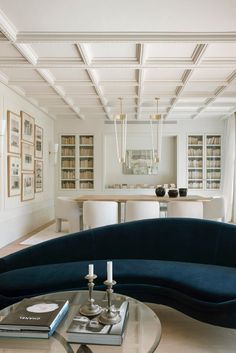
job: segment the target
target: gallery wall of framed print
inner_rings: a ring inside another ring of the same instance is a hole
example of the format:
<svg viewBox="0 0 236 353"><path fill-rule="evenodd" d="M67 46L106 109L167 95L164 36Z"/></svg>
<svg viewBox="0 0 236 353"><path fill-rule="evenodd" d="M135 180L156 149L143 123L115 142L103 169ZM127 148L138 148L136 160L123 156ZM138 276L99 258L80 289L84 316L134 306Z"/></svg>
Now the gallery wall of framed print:
<svg viewBox="0 0 236 353"><path fill-rule="evenodd" d="M24 142L22 142L22 171L34 171L34 145L29 144Z"/></svg>
<svg viewBox="0 0 236 353"><path fill-rule="evenodd" d="M38 193L43 191L43 161L37 160L35 160L35 193Z"/></svg>
<svg viewBox="0 0 236 353"><path fill-rule="evenodd" d="M8 197L16 196L21 195L21 160L19 157L13 156L8 156Z"/></svg>
<svg viewBox="0 0 236 353"><path fill-rule="evenodd" d="M35 126L35 158L38 159L42 159L43 157L43 130L40 126L36 125Z"/></svg>
<svg viewBox="0 0 236 353"><path fill-rule="evenodd" d="M22 180L21 195L21 199L22 201L26 201L34 199L34 173L22 173Z"/></svg>
<svg viewBox="0 0 236 353"><path fill-rule="evenodd" d="M34 144L34 118L22 111L21 112L22 126L21 133L21 137L23 141Z"/></svg>
<svg viewBox="0 0 236 353"><path fill-rule="evenodd" d="M18 115L10 111L7 111L7 116L8 136L8 153L19 154L20 154L21 150L21 117Z"/></svg>

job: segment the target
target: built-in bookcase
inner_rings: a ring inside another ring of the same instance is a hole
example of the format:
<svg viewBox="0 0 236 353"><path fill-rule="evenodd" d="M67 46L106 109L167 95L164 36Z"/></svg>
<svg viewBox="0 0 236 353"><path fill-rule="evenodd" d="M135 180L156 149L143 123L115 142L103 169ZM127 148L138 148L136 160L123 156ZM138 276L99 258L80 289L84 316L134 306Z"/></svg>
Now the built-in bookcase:
<svg viewBox="0 0 236 353"><path fill-rule="evenodd" d="M220 189L221 187L221 135L215 134L208 134L204 135L189 135L188 138L187 154L188 176L188 188L190 189L209 190Z"/></svg>
<svg viewBox="0 0 236 353"><path fill-rule="evenodd" d="M79 185L80 189L93 189L94 187L94 136L90 135L80 135L79 138Z"/></svg>
<svg viewBox="0 0 236 353"><path fill-rule="evenodd" d="M60 189L94 189L94 136L90 135L72 135L68 134L66 135L61 135L60 156Z"/></svg>
<svg viewBox="0 0 236 353"><path fill-rule="evenodd" d="M61 138L61 148L60 152L61 164L60 177L61 189L76 189L76 136L74 135L62 135Z"/></svg>

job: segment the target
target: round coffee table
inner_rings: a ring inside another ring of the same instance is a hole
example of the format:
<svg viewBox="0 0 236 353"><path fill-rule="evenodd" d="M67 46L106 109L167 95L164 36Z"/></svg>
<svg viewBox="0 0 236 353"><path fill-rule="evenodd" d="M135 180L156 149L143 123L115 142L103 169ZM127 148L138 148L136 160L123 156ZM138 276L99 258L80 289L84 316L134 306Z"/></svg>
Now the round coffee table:
<svg viewBox="0 0 236 353"><path fill-rule="evenodd" d="M53 335L49 339L25 338L20 337L16 338L0 337L0 348L6 353L18 353L22 352L27 353L100 353L111 353L111 351L115 353L123 352L142 353L153 353L157 347L159 343L161 335L161 325L159 320L155 313L148 307L144 304L130 297L125 297L129 302L129 316L126 329L125 337L122 346L91 345L87 345L76 343L70 343L66 341L66 331L72 319L78 313L79 303L87 299L88 291L68 291L44 295L37 298L52 299L68 299L70 303L69 307L69 311L57 328ZM105 292L94 291L94 296L95 300L104 300L104 305L106 296ZM0 311L0 318L8 314L16 304L15 304ZM112 295L120 296L118 293Z"/></svg>

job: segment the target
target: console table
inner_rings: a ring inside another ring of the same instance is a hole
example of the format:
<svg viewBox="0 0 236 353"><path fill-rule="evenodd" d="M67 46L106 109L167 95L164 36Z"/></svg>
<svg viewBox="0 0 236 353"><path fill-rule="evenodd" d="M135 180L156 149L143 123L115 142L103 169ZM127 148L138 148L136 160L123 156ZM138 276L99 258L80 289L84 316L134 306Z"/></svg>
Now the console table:
<svg viewBox="0 0 236 353"><path fill-rule="evenodd" d="M37 298L52 299L69 299L69 311L57 328L53 335L49 339L23 338L16 338L0 337L0 352L9 353L16 353L25 352L36 353L40 352L49 353L109 353L112 351L118 353L128 352L137 353L153 353L156 349L159 343L161 335L161 325L159 320L155 313L148 307L144 304L134 299L127 297L129 301L129 316L126 329L125 337L122 346L91 345L87 345L76 343L70 343L66 341L66 331L72 319L78 312L79 307L78 302L85 301L86 303L88 291L71 291L67 292L60 292L41 296ZM106 292L94 291L94 299L104 300L104 307L105 305ZM0 311L0 318L6 315L14 306L10 306ZM119 296L119 294L112 294Z"/></svg>

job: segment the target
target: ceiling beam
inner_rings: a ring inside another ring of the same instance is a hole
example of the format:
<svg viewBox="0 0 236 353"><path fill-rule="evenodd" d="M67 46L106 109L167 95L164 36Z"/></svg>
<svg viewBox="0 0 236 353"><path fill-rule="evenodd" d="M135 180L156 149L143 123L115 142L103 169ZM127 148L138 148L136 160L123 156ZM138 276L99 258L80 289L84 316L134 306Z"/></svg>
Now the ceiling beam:
<svg viewBox="0 0 236 353"><path fill-rule="evenodd" d="M84 44L78 44L76 45L79 53L85 65L86 63L87 67L88 65L87 72L92 84L93 84L95 90L100 101L104 111L108 119L112 120L113 118L109 107L107 107L107 101L104 97L104 95L99 83L98 79L95 73L91 68L90 70L91 61L87 52Z"/></svg>
<svg viewBox="0 0 236 353"><path fill-rule="evenodd" d="M79 61L71 63L70 61L66 62L64 61L60 64L57 62L45 60L38 60L36 64L30 64L25 60L21 58L11 58L7 59L3 58L0 58L0 68L16 68L29 69L44 68L48 69L53 68L74 68L87 70L88 69L111 69L115 68L134 69L148 69L163 68L190 69L190 70L198 68L201 69L235 69L236 65L236 60L212 60L207 63L203 61L200 65L196 64L191 61L186 62L182 62L177 58L173 58L173 60L166 61L164 60L157 61L151 64L146 62L145 64L141 65L138 63L123 63L121 59L120 64L114 63L111 61L107 63L92 63L88 65L83 63Z"/></svg>
<svg viewBox="0 0 236 353"><path fill-rule="evenodd" d="M124 42L145 43L168 42L195 42L199 44L205 43L234 42L236 41L236 32L104 32L58 32L46 31L42 32L26 31L21 31L16 34L16 39L18 43L47 42L60 42L73 43L75 44L79 42L89 43L102 42Z"/></svg>
<svg viewBox="0 0 236 353"><path fill-rule="evenodd" d="M194 119L198 117L210 106L214 103L217 98L223 94L224 94L228 87L235 83L236 79L236 69L230 76L227 81L227 85L218 87L218 88L215 92L212 97L208 99L206 103L200 108L196 114L194 114L192 118Z"/></svg>
<svg viewBox="0 0 236 353"><path fill-rule="evenodd" d="M175 97L172 98L171 103L171 107L167 110L167 114L164 115L164 118L167 119L171 113L178 102L179 99L183 93L184 90L190 80L190 79L194 72L194 68L190 70L185 70L185 71L182 78L182 83L184 83L180 86L177 86L175 93ZM207 44L200 44L196 46L192 56L192 60L194 64L195 64L198 68L200 64L207 47Z"/></svg>

